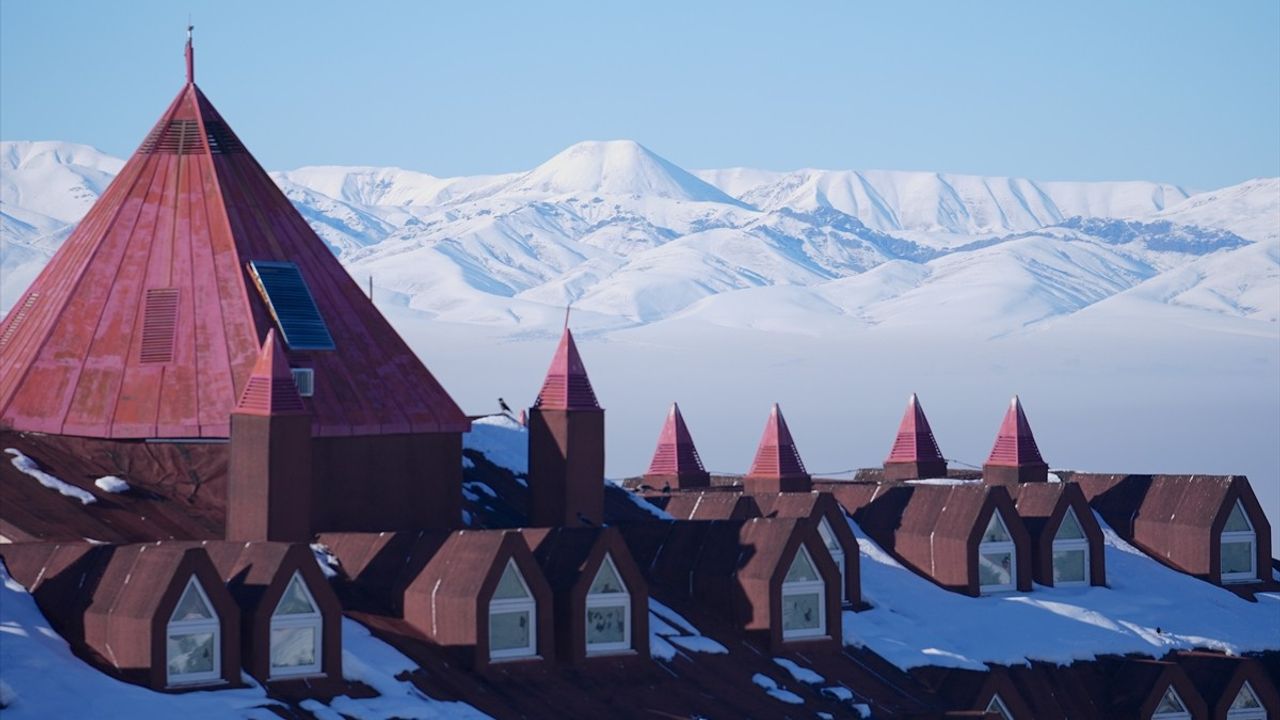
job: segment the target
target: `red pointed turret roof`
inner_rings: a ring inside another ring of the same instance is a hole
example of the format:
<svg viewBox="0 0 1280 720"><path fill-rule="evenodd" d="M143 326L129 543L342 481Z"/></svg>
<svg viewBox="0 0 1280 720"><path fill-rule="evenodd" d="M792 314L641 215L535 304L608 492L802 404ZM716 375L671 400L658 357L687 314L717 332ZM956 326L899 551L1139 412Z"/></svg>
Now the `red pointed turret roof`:
<svg viewBox="0 0 1280 720"><path fill-rule="evenodd" d="M541 409L562 410L580 410L601 409L597 400L571 332L566 326L534 406Z"/></svg>
<svg viewBox="0 0 1280 720"><path fill-rule="evenodd" d="M332 337L334 349L295 353L315 369L315 395L305 400L316 435L358 435L415 432L464 432L469 426L466 416L386 321L248 151L197 86L190 66L188 81L125 166L0 325L0 424L19 430L105 438L228 437L229 419L259 358L262 341L277 322L247 268L250 261L282 261L294 263Z"/></svg>
<svg viewBox="0 0 1280 720"><path fill-rule="evenodd" d="M292 371L285 358L285 352L273 328L268 331L259 356L235 410L236 414L268 415L305 414L306 410L292 375Z"/></svg>
<svg viewBox="0 0 1280 720"><path fill-rule="evenodd" d="M1029 464L1043 464L1043 460L1020 402L1019 398L1015 395L1000 427L996 441L986 464L1001 466L1017 466Z"/></svg>
<svg viewBox="0 0 1280 720"><path fill-rule="evenodd" d="M702 474L706 472L695 445L677 404L673 403L668 414L649 468L647 475L679 476L693 474Z"/></svg>
<svg viewBox="0 0 1280 720"><path fill-rule="evenodd" d="M807 474L779 406L775 403L772 409L750 470L747 475L755 477L783 477Z"/></svg>
<svg viewBox="0 0 1280 720"><path fill-rule="evenodd" d="M887 463L910 462L945 462L923 409L916 394L911 394Z"/></svg>

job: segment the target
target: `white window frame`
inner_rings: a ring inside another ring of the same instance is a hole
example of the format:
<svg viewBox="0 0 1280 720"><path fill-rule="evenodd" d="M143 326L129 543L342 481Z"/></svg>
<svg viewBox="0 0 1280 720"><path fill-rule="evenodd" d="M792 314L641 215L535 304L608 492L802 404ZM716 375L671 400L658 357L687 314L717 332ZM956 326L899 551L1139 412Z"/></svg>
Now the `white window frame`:
<svg viewBox="0 0 1280 720"><path fill-rule="evenodd" d="M489 623L489 661L517 660L537 657L538 630L537 617L537 601L512 557L504 567L503 574L510 568L514 568L516 576L526 594L526 598L510 598L498 599L490 598L488 611ZM492 646L492 619L494 615L522 612L526 612L529 619L529 643L524 647L520 647L494 650Z"/></svg>
<svg viewBox="0 0 1280 720"><path fill-rule="evenodd" d="M323 617L316 602L300 572L295 571L281 596L273 613L270 625L269 644L277 629L312 628L315 641L314 664L302 666L277 667L272 660L272 648L268 647L269 675L271 679L319 675L323 673ZM289 585L296 579L315 612L302 614L277 615L279 603L283 601Z"/></svg>
<svg viewBox="0 0 1280 720"><path fill-rule="evenodd" d="M819 533L832 559L838 567L839 572L840 600L842 605L848 602L848 598L846 574L846 560L844 552L832 527L826 517L821 517L819 525Z"/></svg>
<svg viewBox="0 0 1280 720"><path fill-rule="evenodd" d="M1055 587L1088 586L1091 581L1091 564L1089 540L1084 531L1083 526L1073 508L1069 507L1059 523L1052 546L1050 558L1051 562L1050 575ZM1084 559L1082 580L1076 581L1057 581L1054 563L1054 553L1081 551ZM1084 537L1069 539L1057 539L1057 535L1066 521L1068 515L1074 518Z"/></svg>
<svg viewBox="0 0 1280 720"><path fill-rule="evenodd" d="M989 713L995 712L1007 720L1014 720L1013 714L1009 711L1007 706L997 693L993 695L984 712Z"/></svg>
<svg viewBox="0 0 1280 720"><path fill-rule="evenodd" d="M1164 694L1162 694L1160 702L1162 702L1167 695L1172 694L1177 701L1184 709L1182 712L1169 712L1159 713L1153 712L1150 720L1191 720L1192 716L1187 707L1185 702L1177 692L1173 686L1169 684Z"/></svg>
<svg viewBox="0 0 1280 720"><path fill-rule="evenodd" d="M1237 499L1233 511L1238 508L1250 529L1246 531L1223 531L1220 536L1219 558L1221 583L1243 583L1254 582L1258 581L1257 562L1257 549L1256 532L1241 502ZM1249 547L1250 569L1246 572L1226 573L1221 571L1222 546L1226 544L1238 544L1248 542Z"/></svg>
<svg viewBox="0 0 1280 720"><path fill-rule="evenodd" d="M984 541L979 543L977 561L980 565L984 554L1008 552L1010 559L1010 582L1006 584L992 585L981 585L981 569L978 569L979 592L984 595L989 594L1013 591L1017 588L1018 576L1017 549L1007 525L999 509L994 508L992 517L997 519L1004 532L1010 539L1006 541ZM987 527L983 527L983 536Z"/></svg>
<svg viewBox="0 0 1280 720"><path fill-rule="evenodd" d="M822 579L816 563L805 546L801 544L797 551L797 555L792 557L791 564L787 566L788 572L801 552L819 579L812 581L797 581L789 583L785 581L785 573L780 593L784 606L788 595L811 595L816 593L818 597L818 608L819 624L817 628L809 628L787 629L784 624L782 632L783 641L822 638L828 637L825 605L826 601L825 583Z"/></svg>
<svg viewBox="0 0 1280 720"><path fill-rule="evenodd" d="M1227 713L1227 720L1267 720L1268 716L1265 707L1260 707L1256 708L1247 708L1229 709ZM1248 681L1245 681L1236 695L1232 700L1232 705L1239 699L1240 695L1244 693L1247 687L1249 693L1261 704L1261 700Z"/></svg>
<svg viewBox="0 0 1280 720"><path fill-rule="evenodd" d="M313 368L296 367L291 369L291 374L300 397L308 398L314 396L315 383L314 385L315 372Z"/></svg>
<svg viewBox="0 0 1280 720"><path fill-rule="evenodd" d="M583 618L585 629L591 608L623 607L624 637L622 641L593 643L586 639L586 651L588 655L608 654L628 651L632 649L631 597L629 589L610 556L606 554L603 561L597 571L596 576L608 565L623 588L623 593L587 594ZM584 633L584 639L588 633Z"/></svg>
<svg viewBox="0 0 1280 720"><path fill-rule="evenodd" d="M166 683L169 687L196 684L203 684L222 681L221 634L220 620L216 609L196 577L191 575L179 596L179 603L193 585L212 617L208 619L188 620L174 620L171 615L166 627L166 655L165 659ZM213 667L211 671L175 675L170 671L169 642L172 637L205 633L213 633ZM177 611L176 604L173 612Z"/></svg>

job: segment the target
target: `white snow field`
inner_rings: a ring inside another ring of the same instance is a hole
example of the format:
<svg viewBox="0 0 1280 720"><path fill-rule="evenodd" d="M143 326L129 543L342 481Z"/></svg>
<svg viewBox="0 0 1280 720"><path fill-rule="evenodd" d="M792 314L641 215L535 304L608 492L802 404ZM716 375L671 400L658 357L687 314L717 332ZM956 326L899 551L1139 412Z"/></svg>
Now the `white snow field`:
<svg viewBox="0 0 1280 720"><path fill-rule="evenodd" d="M573 327L608 419L608 472L617 478L644 471L668 403L680 400L705 461L716 470L745 471L771 402L781 402L810 470L837 471L882 463L908 394L919 392L947 457L976 466L985 458L1009 395L1020 394L1050 464L1098 471L1248 474L1275 524L1280 523L1280 178L1263 178L1199 194L1158 182L1053 182L918 172L819 170L684 170L642 145L626 140L575 144L530 171L448 179L398 168L312 166L274 174L274 178L362 286L373 280L375 301L469 414L495 411L499 395L516 408L532 404L571 302ZM122 162L87 147L58 142L0 143L0 313L13 304Z"/></svg>

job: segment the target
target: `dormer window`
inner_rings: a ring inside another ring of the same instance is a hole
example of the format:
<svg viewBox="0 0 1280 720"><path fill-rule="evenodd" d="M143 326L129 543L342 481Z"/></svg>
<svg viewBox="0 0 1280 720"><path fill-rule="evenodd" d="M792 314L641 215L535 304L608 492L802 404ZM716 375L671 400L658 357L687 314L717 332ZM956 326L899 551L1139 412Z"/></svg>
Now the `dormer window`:
<svg viewBox="0 0 1280 720"><path fill-rule="evenodd" d="M1010 712L1005 704L998 694L994 694L992 698L985 710L986 713L994 713L1004 720L1013 720L1013 716Z"/></svg>
<svg viewBox="0 0 1280 720"><path fill-rule="evenodd" d="M322 635L323 631L321 614L299 573L295 571L272 616L270 639L271 678L321 674Z"/></svg>
<svg viewBox="0 0 1280 720"><path fill-rule="evenodd" d="M782 586L782 626L784 640L825 637L827 633L825 625L825 585L815 568L807 548L801 544L784 579Z"/></svg>
<svg viewBox="0 0 1280 720"><path fill-rule="evenodd" d="M631 650L631 629L630 625L631 605L630 594L622 581L610 556L606 554L588 591L585 614L587 654L593 654Z"/></svg>
<svg viewBox="0 0 1280 720"><path fill-rule="evenodd" d="M1160 702L1151 716L1152 720L1191 720L1191 715L1180 697L1171 685L1166 691Z"/></svg>
<svg viewBox="0 0 1280 720"><path fill-rule="evenodd" d="M1227 712L1227 720L1267 720L1267 714L1260 701L1247 680L1242 686Z"/></svg>
<svg viewBox="0 0 1280 720"><path fill-rule="evenodd" d="M1236 582L1249 582L1257 579L1256 558L1256 535L1240 501L1237 500L1227 520L1220 538L1220 580L1225 583Z"/></svg>
<svg viewBox="0 0 1280 720"><path fill-rule="evenodd" d="M989 593L1013 590L1016 585L1016 561L1015 546L998 509L993 511L991 518L980 542L978 556L978 570L980 593Z"/></svg>
<svg viewBox="0 0 1280 720"><path fill-rule="evenodd" d="M840 599L842 603L847 602L846 562L843 550L831 526L826 518L822 518L819 525L819 533L832 559L838 567L840 578Z"/></svg>
<svg viewBox="0 0 1280 720"><path fill-rule="evenodd" d="M1055 586L1086 585L1089 580L1089 545L1074 509L1069 507L1063 517L1053 541L1052 556L1053 581Z"/></svg>
<svg viewBox="0 0 1280 720"><path fill-rule="evenodd" d="M495 660L536 657L536 601L513 560L509 559L489 604L489 644L490 658Z"/></svg>
<svg viewBox="0 0 1280 720"><path fill-rule="evenodd" d="M196 578L191 576L172 614L167 627L166 644L167 681L169 685L178 685L216 681L221 679L220 622L205 592Z"/></svg>

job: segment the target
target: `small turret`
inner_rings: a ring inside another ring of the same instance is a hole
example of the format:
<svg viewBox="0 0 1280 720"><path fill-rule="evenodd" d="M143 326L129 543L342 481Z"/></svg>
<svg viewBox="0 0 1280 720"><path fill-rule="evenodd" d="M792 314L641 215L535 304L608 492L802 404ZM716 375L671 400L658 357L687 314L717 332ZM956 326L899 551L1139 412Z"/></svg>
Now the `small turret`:
<svg viewBox="0 0 1280 720"><path fill-rule="evenodd" d="M779 406L775 403L772 409L750 470L744 479L744 491L751 493L808 492L812 489L812 481L802 462Z"/></svg>
<svg viewBox="0 0 1280 720"><path fill-rule="evenodd" d="M710 476L703 465L695 445L677 404L673 403L669 411L649 468L644 478L646 484L659 488L668 487L679 488L706 487L710 485Z"/></svg>
<svg viewBox="0 0 1280 720"><path fill-rule="evenodd" d="M1042 458L1019 398L1015 395L1001 425L995 444L983 468L984 481L991 484L1011 484L1047 481L1048 467Z"/></svg>
<svg viewBox="0 0 1280 720"><path fill-rule="evenodd" d="M884 464L884 476L886 480L902 480L947 477L947 464L941 453L931 428L916 394L914 392L910 397L891 451Z"/></svg>

